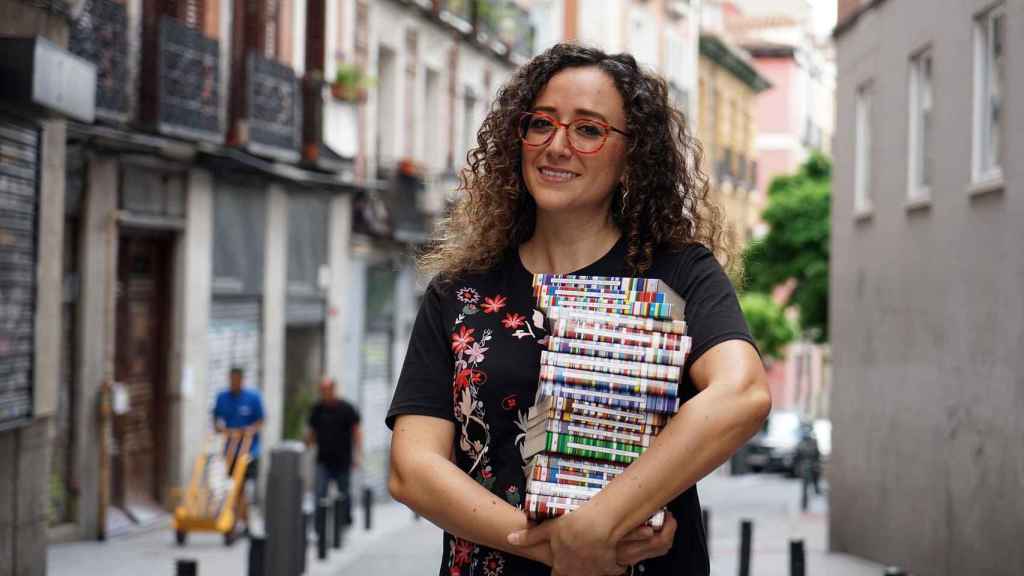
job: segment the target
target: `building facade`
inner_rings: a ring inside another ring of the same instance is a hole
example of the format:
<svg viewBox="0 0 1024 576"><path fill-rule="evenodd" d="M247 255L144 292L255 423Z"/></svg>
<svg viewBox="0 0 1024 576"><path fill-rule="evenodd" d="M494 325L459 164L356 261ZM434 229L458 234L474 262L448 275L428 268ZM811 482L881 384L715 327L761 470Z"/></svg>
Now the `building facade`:
<svg viewBox="0 0 1024 576"><path fill-rule="evenodd" d="M771 86L758 72L748 54L719 34L705 30L700 37L699 89L701 105L698 116L698 136L704 148L704 167L709 176L713 196L724 209L732 244L740 250L751 239L763 205L756 187L758 167L755 158L756 123L754 116L758 94Z"/></svg>
<svg viewBox="0 0 1024 576"><path fill-rule="evenodd" d="M831 548L898 565L916 574L1020 574L1024 568L1024 550L1018 544L1024 509L1019 493L1024 481L1024 420L1020 419L1024 334L1024 262L1018 248L1024 244L1024 169L1018 160L1024 152L1024 65L1024 2L1017 0L931 3L923 0L839 2L840 21L835 32L838 72L830 286L834 382L832 397L833 440L829 534Z"/></svg>
<svg viewBox="0 0 1024 576"><path fill-rule="evenodd" d="M531 52L529 18L525 10L506 2L361 0L179 1L99 0L52 2L4 0L3 34L20 37L0 56L5 114L0 120L0 199L5 209L0 221L0 317L7 328L0 339L0 456L4 463L0 495L0 573L43 574L46 540L114 537L157 522L174 506L212 429L210 411L233 366L245 369L245 385L261 391L266 411L263 446L300 436L319 379L326 374L362 410L366 432L366 462L355 482L385 496L388 437L383 421L422 290L412 256L451 197L456 175L497 87ZM27 90L41 66L58 63L68 72L48 92Z"/></svg>

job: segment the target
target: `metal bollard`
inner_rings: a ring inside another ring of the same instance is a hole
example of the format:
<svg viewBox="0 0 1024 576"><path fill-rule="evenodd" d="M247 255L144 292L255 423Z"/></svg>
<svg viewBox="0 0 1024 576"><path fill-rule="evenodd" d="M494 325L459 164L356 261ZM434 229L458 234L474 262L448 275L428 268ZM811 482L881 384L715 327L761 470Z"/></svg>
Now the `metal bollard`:
<svg viewBox="0 0 1024 576"><path fill-rule="evenodd" d="M803 540L790 540L790 576L805 576L806 570L805 548Z"/></svg>
<svg viewBox="0 0 1024 576"><path fill-rule="evenodd" d="M328 512L330 507L326 499L322 499L317 503L316 512L317 553L318 560L324 560L327 558L328 528Z"/></svg>
<svg viewBox="0 0 1024 576"><path fill-rule="evenodd" d="M894 566L890 566L885 569L884 576L907 576L906 571L901 568Z"/></svg>
<svg viewBox="0 0 1024 576"><path fill-rule="evenodd" d="M248 564L248 576L265 576L266 572L264 565L265 551L265 536L250 534L249 541Z"/></svg>
<svg viewBox="0 0 1024 576"><path fill-rule="evenodd" d="M342 494L337 497L334 501L333 512L333 548L340 549L342 545L342 538L344 529L346 524L345 519L345 515L346 497Z"/></svg>
<svg viewBox="0 0 1024 576"><path fill-rule="evenodd" d="M739 570L739 576L750 576L751 551L752 529L752 521L748 519L741 520L741 544Z"/></svg>
<svg viewBox="0 0 1024 576"><path fill-rule="evenodd" d="M802 475L801 484L801 511L806 512L808 507L809 479L806 473Z"/></svg>
<svg viewBox="0 0 1024 576"><path fill-rule="evenodd" d="M363 494L364 518L364 528L366 531L370 531L372 527L372 502L373 496L372 489L368 487L364 487Z"/></svg>
<svg viewBox="0 0 1024 576"><path fill-rule="evenodd" d="M197 561L192 559L178 559L176 562L175 576L198 576Z"/></svg>

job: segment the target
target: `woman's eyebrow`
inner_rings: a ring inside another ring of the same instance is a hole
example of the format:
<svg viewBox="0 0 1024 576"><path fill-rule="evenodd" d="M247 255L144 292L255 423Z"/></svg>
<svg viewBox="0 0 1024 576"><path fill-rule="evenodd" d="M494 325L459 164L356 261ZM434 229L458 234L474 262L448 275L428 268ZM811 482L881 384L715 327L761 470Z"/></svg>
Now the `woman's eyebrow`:
<svg viewBox="0 0 1024 576"><path fill-rule="evenodd" d="M577 116L587 116L596 118L606 123L608 122L605 116L595 111L583 108L576 108L573 113ZM554 107L546 106L540 106L532 108L535 111L539 111L555 115L557 115L557 111Z"/></svg>

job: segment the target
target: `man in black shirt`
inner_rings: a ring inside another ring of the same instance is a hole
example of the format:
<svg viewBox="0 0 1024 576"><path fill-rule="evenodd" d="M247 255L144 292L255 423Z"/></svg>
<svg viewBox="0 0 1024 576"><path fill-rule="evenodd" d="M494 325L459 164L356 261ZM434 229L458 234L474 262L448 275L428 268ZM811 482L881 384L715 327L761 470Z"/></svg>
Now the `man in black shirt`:
<svg viewBox="0 0 1024 576"><path fill-rule="evenodd" d="M340 498L344 500L346 510L350 510L350 470L360 465L362 458L362 434L360 426L360 416L354 405L336 396L335 383L332 379L324 378L320 385L320 400L314 405L309 418L306 439L307 446L317 446L315 488L317 501L321 501L327 495L329 482L334 482Z"/></svg>

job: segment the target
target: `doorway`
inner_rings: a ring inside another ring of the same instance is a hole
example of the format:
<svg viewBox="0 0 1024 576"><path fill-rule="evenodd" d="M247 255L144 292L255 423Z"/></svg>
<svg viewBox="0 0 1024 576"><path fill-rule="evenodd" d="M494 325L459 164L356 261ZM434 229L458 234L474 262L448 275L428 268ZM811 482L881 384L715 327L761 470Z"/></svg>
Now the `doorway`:
<svg viewBox="0 0 1024 576"><path fill-rule="evenodd" d="M115 514L107 516L116 524L120 520L140 525L163 513L160 506L166 477L167 403L168 338L172 239L168 234L124 233L119 242L116 300L115 384L113 394L113 441L111 447L111 504L128 518ZM117 525L108 527L116 531Z"/></svg>

